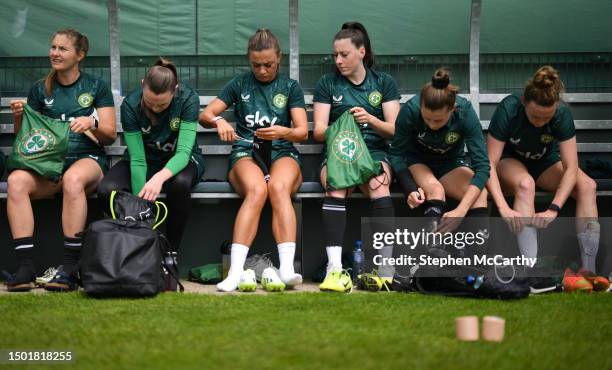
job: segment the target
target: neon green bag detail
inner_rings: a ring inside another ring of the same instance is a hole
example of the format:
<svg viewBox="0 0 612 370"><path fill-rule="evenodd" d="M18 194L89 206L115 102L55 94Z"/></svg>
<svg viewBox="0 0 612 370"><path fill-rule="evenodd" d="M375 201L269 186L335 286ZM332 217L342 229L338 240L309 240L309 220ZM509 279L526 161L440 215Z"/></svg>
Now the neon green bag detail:
<svg viewBox="0 0 612 370"><path fill-rule="evenodd" d="M68 148L69 142L69 131L70 127L69 122L51 119L36 112L27 105L25 105L20 130L15 139L12 150L7 162L7 167L9 171L20 169L32 170L43 177L57 182L61 177Z"/></svg>
<svg viewBox="0 0 612 370"><path fill-rule="evenodd" d="M330 188L335 189L341 189L353 187L357 185L366 183L373 177L378 175L383 171L381 163L373 160L352 114L347 110L327 129L325 135L326 147L327 183Z"/></svg>

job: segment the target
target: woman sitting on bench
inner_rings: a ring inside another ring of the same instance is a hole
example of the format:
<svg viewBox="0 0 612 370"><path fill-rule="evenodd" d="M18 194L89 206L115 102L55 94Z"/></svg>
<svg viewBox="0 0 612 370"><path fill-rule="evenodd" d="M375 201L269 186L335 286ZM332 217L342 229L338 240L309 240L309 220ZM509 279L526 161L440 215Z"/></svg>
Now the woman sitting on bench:
<svg viewBox="0 0 612 370"><path fill-rule="evenodd" d="M233 187L244 199L236 217L231 245L231 265L227 278L216 286L219 290L229 292L238 288L242 291L252 291L256 289L256 280L251 270L243 271L245 259L256 235L261 213L268 198L272 207L272 231L278 246L280 265L280 276L272 269L264 271L262 282L266 290L275 291L284 289L285 285L293 286L302 283L302 277L294 271L294 261L296 233L296 218L290 197L299 189L302 182L299 153L292 143L304 141L308 138L307 119L303 92L297 81L279 75L281 53L278 39L268 29L260 29L249 39L247 51L251 71L234 78L224 88L220 95L207 106L200 116L200 122L209 127L216 127L221 141L233 143L230 157L228 178ZM235 130L220 114L233 105L236 122Z"/></svg>
<svg viewBox="0 0 612 370"><path fill-rule="evenodd" d="M607 279L595 276L595 265L599 242L600 230L596 200L596 183L578 167L577 145L573 118L568 106L561 101L563 85L556 70L549 65L540 68L528 82L521 96L509 95L499 104L490 122L487 142L488 154L491 164L491 176L488 187L502 217L506 220L517 237L520 253L534 259L537 255L537 229L547 227L557 216L569 196L576 198L576 223L582 263L582 269L578 275L567 269L564 284L566 290L587 290L608 288ZM536 186L554 193L553 201L545 211L535 213L534 202ZM515 197L513 207L509 207L502 193L502 188Z"/></svg>

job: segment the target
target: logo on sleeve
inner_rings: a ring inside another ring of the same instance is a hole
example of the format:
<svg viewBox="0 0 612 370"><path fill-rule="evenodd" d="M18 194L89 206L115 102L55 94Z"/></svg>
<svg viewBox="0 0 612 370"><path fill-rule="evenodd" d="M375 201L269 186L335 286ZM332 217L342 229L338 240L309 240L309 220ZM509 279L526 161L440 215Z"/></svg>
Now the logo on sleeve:
<svg viewBox="0 0 612 370"><path fill-rule="evenodd" d="M364 153L364 149L358 145L357 137L358 133L349 131L341 131L336 137L333 142L332 147L333 152L336 158L342 162L347 163L351 163L357 160Z"/></svg>
<svg viewBox="0 0 612 370"><path fill-rule="evenodd" d="M554 141L554 137L552 135L548 134L542 134L540 139L542 144L548 144Z"/></svg>
<svg viewBox="0 0 612 370"><path fill-rule="evenodd" d="M88 93L83 93L78 97L78 101L79 105L86 108L86 107L90 107L93 103L93 99L94 101L92 94Z"/></svg>
<svg viewBox="0 0 612 370"><path fill-rule="evenodd" d="M368 97L368 100L371 106L376 107L380 105L382 101L382 94L378 91L374 91L370 93Z"/></svg>
<svg viewBox="0 0 612 370"><path fill-rule="evenodd" d="M459 133L451 131L450 131L446 134L445 139L445 143L449 145L451 145L455 143L459 140L461 136Z"/></svg>
<svg viewBox="0 0 612 370"><path fill-rule="evenodd" d="M278 108L283 108L286 106L287 102L287 97L284 95L279 93L274 96L273 101L274 106L275 106Z"/></svg>
<svg viewBox="0 0 612 370"><path fill-rule="evenodd" d="M180 122L180 118L176 117L171 120L169 125L171 130L173 131L177 131L179 130Z"/></svg>
<svg viewBox="0 0 612 370"><path fill-rule="evenodd" d="M56 142L55 137L52 133L45 129L34 129L26 134L21 141L18 147L18 153L25 158L35 158L40 156L44 152L52 149Z"/></svg>

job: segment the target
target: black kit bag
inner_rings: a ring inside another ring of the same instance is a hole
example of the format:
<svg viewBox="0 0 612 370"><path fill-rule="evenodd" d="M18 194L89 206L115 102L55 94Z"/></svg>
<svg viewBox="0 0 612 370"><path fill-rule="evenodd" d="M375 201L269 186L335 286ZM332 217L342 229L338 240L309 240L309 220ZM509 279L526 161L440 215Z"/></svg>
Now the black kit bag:
<svg viewBox="0 0 612 370"><path fill-rule="evenodd" d="M440 267L428 266L417 266L411 269L410 284L412 290L427 294L508 300L526 298L530 292L529 284L525 277L517 276L516 270L513 266L507 267L495 266L491 267L475 266L444 266L444 272L440 274ZM448 253L436 248L430 248L427 253L434 257L443 257Z"/></svg>
<svg viewBox="0 0 612 370"><path fill-rule="evenodd" d="M161 202L150 202L126 192L113 191L110 198L110 213L112 218L93 222L84 233L82 255L80 263L81 279L85 291L88 295L96 297L144 297L153 296L168 289L168 285L180 286L180 291L185 290L179 281L175 266L168 265L168 257L171 253L170 245L166 238L157 228L167 218L167 207Z"/></svg>

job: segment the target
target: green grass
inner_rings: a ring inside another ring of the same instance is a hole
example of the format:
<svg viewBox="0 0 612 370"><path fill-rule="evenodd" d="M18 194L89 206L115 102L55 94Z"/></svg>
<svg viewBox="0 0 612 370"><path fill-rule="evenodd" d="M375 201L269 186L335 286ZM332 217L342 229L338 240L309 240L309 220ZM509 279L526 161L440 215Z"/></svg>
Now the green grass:
<svg viewBox="0 0 612 370"><path fill-rule="evenodd" d="M76 368L81 369L287 369L446 369L522 369L612 369L612 294L555 294L531 297L525 300L508 302L425 296L414 294L354 294L350 295L314 293L261 295L228 295L164 294L152 299L134 300L95 300L78 293L64 294L13 294L0 296L0 349L39 349L72 350L77 353L74 365L49 365L54 369ZM506 341L497 344L480 341L473 344L454 340L454 316L467 315L497 315L506 318ZM45 368L38 363L0 368Z"/></svg>

